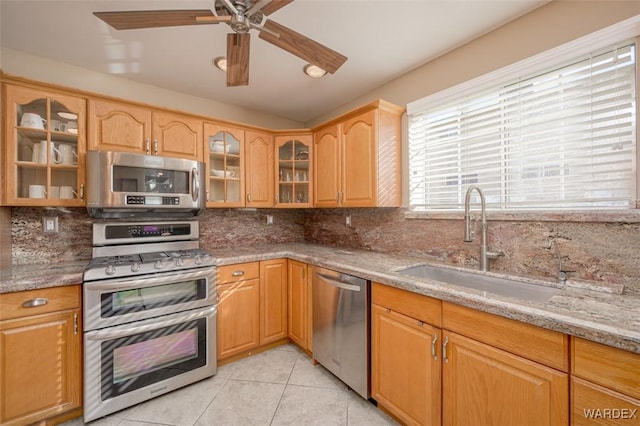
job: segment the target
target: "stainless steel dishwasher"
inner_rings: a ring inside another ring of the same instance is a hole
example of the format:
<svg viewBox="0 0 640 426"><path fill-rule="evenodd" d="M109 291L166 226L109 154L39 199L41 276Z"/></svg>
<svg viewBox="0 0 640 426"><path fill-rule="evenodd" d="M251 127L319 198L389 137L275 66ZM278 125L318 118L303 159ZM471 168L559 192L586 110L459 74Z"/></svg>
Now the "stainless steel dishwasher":
<svg viewBox="0 0 640 426"><path fill-rule="evenodd" d="M316 360L364 398L369 399L369 331L370 327L369 312L369 282L363 279L314 266L312 280L313 340L313 355Z"/></svg>

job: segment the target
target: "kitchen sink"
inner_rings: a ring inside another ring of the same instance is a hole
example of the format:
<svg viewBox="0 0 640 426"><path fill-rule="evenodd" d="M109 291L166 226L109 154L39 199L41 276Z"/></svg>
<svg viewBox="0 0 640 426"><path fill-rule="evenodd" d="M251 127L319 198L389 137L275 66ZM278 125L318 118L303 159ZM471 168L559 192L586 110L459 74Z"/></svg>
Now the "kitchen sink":
<svg viewBox="0 0 640 426"><path fill-rule="evenodd" d="M398 272L404 275L442 282L498 295L516 298L524 300L545 303L560 291L558 288L551 287L524 282L510 279L485 275L479 273L469 272L427 265L418 265L398 270Z"/></svg>

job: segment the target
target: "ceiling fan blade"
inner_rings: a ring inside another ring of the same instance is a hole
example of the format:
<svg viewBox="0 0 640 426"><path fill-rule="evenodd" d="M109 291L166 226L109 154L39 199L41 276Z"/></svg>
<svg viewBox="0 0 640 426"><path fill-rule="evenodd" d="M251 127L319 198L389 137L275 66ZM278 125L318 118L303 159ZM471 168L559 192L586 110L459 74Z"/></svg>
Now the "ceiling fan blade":
<svg viewBox="0 0 640 426"><path fill-rule="evenodd" d="M275 22L267 19L262 27L268 31L260 31L259 37L268 42L287 51L292 54L310 63L318 66L332 74L349 58L321 44L316 42L305 36Z"/></svg>
<svg viewBox="0 0 640 426"><path fill-rule="evenodd" d="M293 2L295 0L271 0L270 2L263 6L259 9L265 16L267 16L275 12L281 8Z"/></svg>
<svg viewBox="0 0 640 426"><path fill-rule="evenodd" d="M211 10L166 10L132 11L94 12L93 14L117 30L136 29L161 27L191 25L204 24L213 24L229 21L230 17L218 17L213 14Z"/></svg>
<svg viewBox="0 0 640 426"><path fill-rule="evenodd" d="M249 81L249 71L250 37L249 33L229 33L227 36L227 61L226 82L228 87L235 86L241 86L248 85Z"/></svg>

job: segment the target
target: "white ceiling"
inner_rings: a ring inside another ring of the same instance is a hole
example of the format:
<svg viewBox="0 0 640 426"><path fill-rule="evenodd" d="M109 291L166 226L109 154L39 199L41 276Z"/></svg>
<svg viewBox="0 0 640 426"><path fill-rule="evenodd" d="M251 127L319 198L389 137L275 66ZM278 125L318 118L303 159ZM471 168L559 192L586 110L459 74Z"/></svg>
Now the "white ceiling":
<svg viewBox="0 0 640 426"><path fill-rule="evenodd" d="M333 75L313 80L302 73L304 61L258 38L257 32L251 31L250 74L249 87L226 87L224 74L212 66L212 58L226 55L226 34L232 30L224 24L116 31L91 14L95 11L174 9L212 9L214 0L65 0L0 0L0 46L184 93L256 110L304 123L376 88L446 52L520 16L547 2L541 0L297 0L268 17L347 56L347 62Z"/></svg>

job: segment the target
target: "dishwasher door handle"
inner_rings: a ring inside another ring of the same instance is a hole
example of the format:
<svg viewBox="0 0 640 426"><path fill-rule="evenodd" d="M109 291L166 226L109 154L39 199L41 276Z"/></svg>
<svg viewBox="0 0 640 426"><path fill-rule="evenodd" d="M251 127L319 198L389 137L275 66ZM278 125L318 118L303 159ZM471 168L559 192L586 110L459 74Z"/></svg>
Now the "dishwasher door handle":
<svg viewBox="0 0 640 426"><path fill-rule="evenodd" d="M332 278L323 274L319 273L317 273L318 277L326 282L331 285L345 290L354 291L358 292L361 291L361 287L354 285L335 280Z"/></svg>

